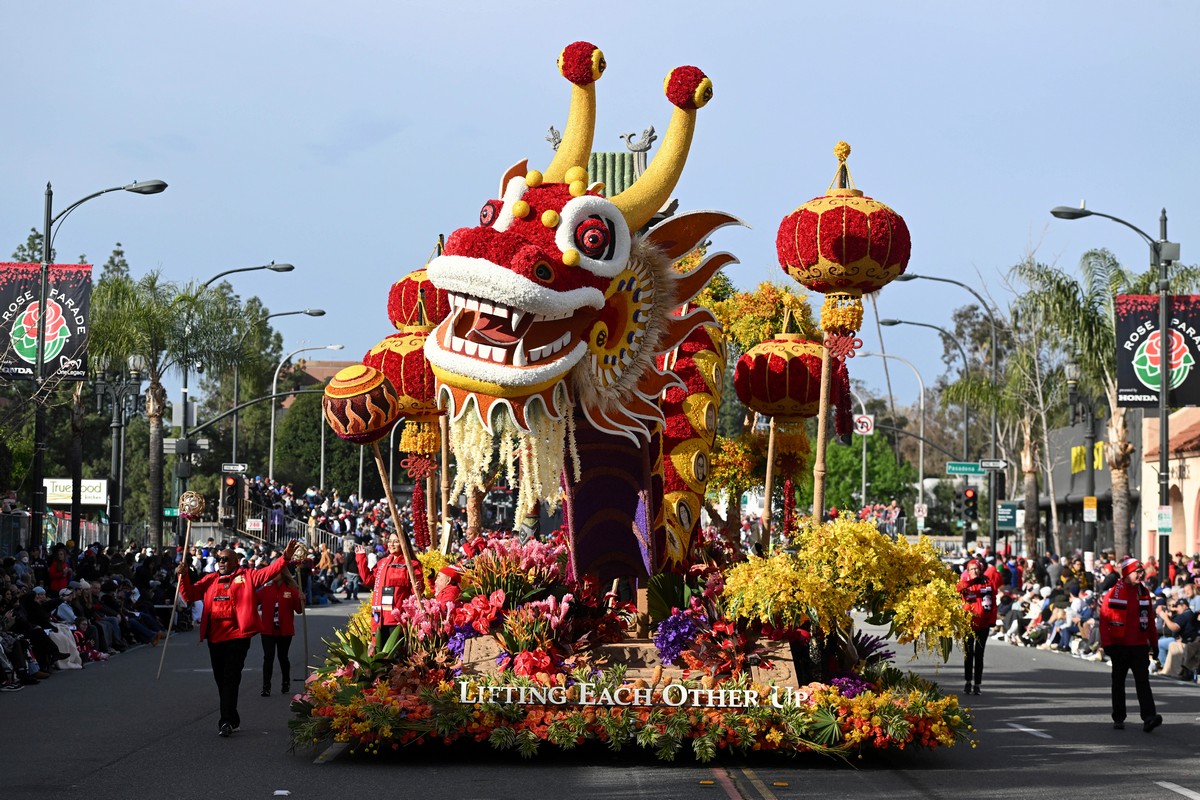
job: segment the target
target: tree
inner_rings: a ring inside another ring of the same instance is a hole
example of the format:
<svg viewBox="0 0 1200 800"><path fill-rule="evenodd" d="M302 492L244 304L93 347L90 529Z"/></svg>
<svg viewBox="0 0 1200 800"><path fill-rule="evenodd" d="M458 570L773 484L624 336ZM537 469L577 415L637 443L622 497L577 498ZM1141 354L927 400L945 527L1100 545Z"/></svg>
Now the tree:
<svg viewBox="0 0 1200 800"><path fill-rule="evenodd" d="M235 355L228 344L229 320L239 318L239 309L228 302L226 293L205 291L205 287L193 284L185 287L163 280L156 270L135 282L127 276L113 276L101 280L93 293L91 328L94 354L123 360L134 354L144 358L149 385L146 391L146 411L149 427L149 520L154 547L163 545L162 517L163 497L163 437L162 420L166 405L166 393L161 381L168 372L198 361L222 369Z"/></svg>
<svg viewBox="0 0 1200 800"><path fill-rule="evenodd" d="M1154 269L1137 275L1126 270L1109 250L1097 249L1086 252L1080 262L1081 281L1056 268L1029 259L1013 268L1013 275L1033 289L1018 300L1017 308L1030 316L1030 323L1055 332L1082 372L1081 391L1101 390L1110 406L1105 451L1112 482L1114 546L1118 555L1132 553L1130 514L1129 469L1135 448L1130 441L1125 408L1118 404L1116 376L1115 303L1117 294L1152 294L1159 277ZM1172 291L1183 293L1193 291L1200 282L1200 269L1179 265L1172 270Z"/></svg>

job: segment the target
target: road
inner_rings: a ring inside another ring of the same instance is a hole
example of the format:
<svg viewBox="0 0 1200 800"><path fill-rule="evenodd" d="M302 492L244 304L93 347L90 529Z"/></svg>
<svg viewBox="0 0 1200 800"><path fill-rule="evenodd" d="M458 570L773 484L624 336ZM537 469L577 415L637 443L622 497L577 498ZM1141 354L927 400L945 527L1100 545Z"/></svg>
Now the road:
<svg viewBox="0 0 1200 800"><path fill-rule="evenodd" d="M562 755L548 749L531 761L487 749L414 749L386 759L352 757L327 751L289 752L287 697L259 697L261 649L254 644L241 691L242 730L229 740L216 737L216 697L205 648L192 631L172 637L161 680L155 680L161 650L142 646L82 671L58 673L42 684L0 698L0 799L15 800L79 797L95 800L138 798L268 798L287 791L292 798L520 798L655 798L782 800L786 798L1025 798L1103 794L1105 800L1147 797L1200 799L1200 762L1195 741L1200 710L1200 687L1163 678L1151 679L1165 725L1149 735L1135 725L1114 732L1108 719L1110 668L1056 653L989 643L982 697L970 698L976 710L979 746L895 754L844 763L815 758L726 758L706 766L682 757L676 764L659 764L651 755L595 749ZM346 617L348 604L310 610L310 641L316 651ZM958 654L946 666L924 659L906 665L956 691L961 688ZM300 664L301 636L293 644L293 664ZM1130 683L1130 709L1137 708Z"/></svg>

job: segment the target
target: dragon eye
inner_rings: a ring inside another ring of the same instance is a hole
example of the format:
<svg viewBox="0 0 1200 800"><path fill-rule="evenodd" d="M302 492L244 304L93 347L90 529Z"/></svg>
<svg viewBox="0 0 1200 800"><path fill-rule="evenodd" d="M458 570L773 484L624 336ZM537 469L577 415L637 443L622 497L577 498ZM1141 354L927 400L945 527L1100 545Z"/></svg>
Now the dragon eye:
<svg viewBox="0 0 1200 800"><path fill-rule="evenodd" d="M591 258L606 258L610 256L609 252L612 242L612 233L607 223L601 218L593 216L581 221L576 228L574 236L576 248L585 255Z"/></svg>
<svg viewBox="0 0 1200 800"><path fill-rule="evenodd" d="M482 207L480 213L480 224L485 227L491 227L499 216L501 205L499 201L489 200Z"/></svg>

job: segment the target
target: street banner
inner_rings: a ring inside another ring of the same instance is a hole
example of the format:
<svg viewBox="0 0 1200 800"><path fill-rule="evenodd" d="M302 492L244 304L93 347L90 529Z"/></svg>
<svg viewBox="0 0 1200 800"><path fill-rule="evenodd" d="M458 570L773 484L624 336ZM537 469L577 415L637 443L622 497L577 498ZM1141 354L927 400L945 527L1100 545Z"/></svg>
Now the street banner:
<svg viewBox="0 0 1200 800"><path fill-rule="evenodd" d="M47 308L44 345L44 372L47 382L86 380L88 330L92 284L91 277L92 266L88 264L59 265L49 265L47 287ZM40 305L40 264L0 263L0 377L17 380L33 380L36 363Z"/></svg>
<svg viewBox="0 0 1200 800"><path fill-rule="evenodd" d="M1163 358L1160 352L1161 338L1159 331L1158 295L1118 295L1116 299L1117 393L1118 405L1122 407L1158 407ZM1168 405L1173 408L1200 405L1200 370L1196 369L1200 353L1200 296L1170 296L1168 337L1170 353L1169 364Z"/></svg>

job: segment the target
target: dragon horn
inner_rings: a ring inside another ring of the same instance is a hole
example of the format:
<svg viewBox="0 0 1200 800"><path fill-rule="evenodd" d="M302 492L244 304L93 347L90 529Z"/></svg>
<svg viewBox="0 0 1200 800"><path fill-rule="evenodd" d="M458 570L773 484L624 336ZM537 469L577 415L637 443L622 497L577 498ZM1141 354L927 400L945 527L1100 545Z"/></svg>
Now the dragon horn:
<svg viewBox="0 0 1200 800"><path fill-rule="evenodd" d="M696 110L706 104L712 97L712 82L699 68L683 65L671 71L663 84L667 97L676 107L660 150L642 176L631 186L611 199L624 216L631 231L636 231L646 224L668 199L678 181L688 154L695 127Z"/></svg>
<svg viewBox="0 0 1200 800"><path fill-rule="evenodd" d="M595 126L596 101L595 92L595 81L599 79L607 66L602 51L593 44L581 41L568 45L559 56L558 65L561 74L573 84L570 108L565 132L551 163L546 169L542 178L547 182L559 183L564 181L567 171L573 167L586 168L591 152Z"/></svg>

